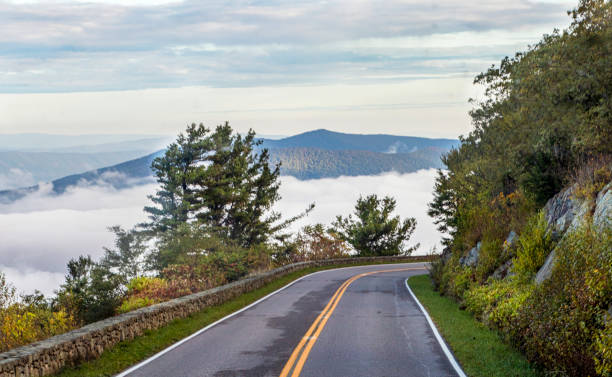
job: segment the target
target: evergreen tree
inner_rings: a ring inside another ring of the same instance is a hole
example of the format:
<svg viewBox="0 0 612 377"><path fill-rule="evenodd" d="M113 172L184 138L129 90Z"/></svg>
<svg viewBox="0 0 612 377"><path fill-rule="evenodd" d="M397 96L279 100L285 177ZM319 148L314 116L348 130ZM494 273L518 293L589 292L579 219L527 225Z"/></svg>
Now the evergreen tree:
<svg viewBox="0 0 612 377"><path fill-rule="evenodd" d="M116 273L123 278L125 283L136 277L142 276L144 269L144 257L147 250L146 238L143 233L132 230L126 230L119 226L113 226L108 229L116 235L115 244L116 249L111 249L104 247L105 254L100 262L100 266Z"/></svg>
<svg viewBox="0 0 612 377"><path fill-rule="evenodd" d="M350 214L346 219L338 215L333 225L336 232L340 237L349 243L356 249L360 256L375 256L408 255L420 245L405 248L405 242L409 240L416 226L416 219L408 218L401 222L400 216L390 217L396 206L396 200L388 196L380 199L374 194L365 198L359 197L354 212L355 218Z"/></svg>
<svg viewBox="0 0 612 377"><path fill-rule="evenodd" d="M171 234L182 224L191 224L218 238L229 240L241 247L249 247L266 242L273 237L282 237L279 232L312 208L301 215L280 223L281 215L271 210L274 203L280 199L279 188L280 163L270 167L268 150L259 148L261 141L255 139L255 132L251 130L244 137L234 132L227 122L212 131L201 124L197 127L194 123L170 145L165 155L156 159L152 166L162 188L150 198L156 206L144 208L150 215L151 222L145 226L158 235L165 233Z"/></svg>

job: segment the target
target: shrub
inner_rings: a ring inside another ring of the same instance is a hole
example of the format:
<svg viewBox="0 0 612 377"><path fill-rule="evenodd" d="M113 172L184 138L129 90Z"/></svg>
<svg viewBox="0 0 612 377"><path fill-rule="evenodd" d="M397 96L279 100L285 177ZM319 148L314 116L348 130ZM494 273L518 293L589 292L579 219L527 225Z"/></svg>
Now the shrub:
<svg viewBox="0 0 612 377"><path fill-rule="evenodd" d="M124 280L120 275L115 274L92 260L90 256L80 256L75 259L71 259L68 264L68 273L65 278L65 282L61 287L55 299L55 305L64 309L83 323L89 323L112 316L119 305L125 293Z"/></svg>
<svg viewBox="0 0 612 377"><path fill-rule="evenodd" d="M282 264L294 263L313 260L318 260L350 257L348 243L340 238L338 234L330 229L326 230L323 224L318 224L305 226L301 229L291 247L285 248L283 253L276 256L278 261L282 261Z"/></svg>
<svg viewBox="0 0 612 377"><path fill-rule="evenodd" d="M503 261L503 241L500 239L487 239L482 240L478 263L475 269L475 277L478 282L484 282Z"/></svg>
<svg viewBox="0 0 612 377"><path fill-rule="evenodd" d="M27 344L71 330L77 325L72 316L62 309L53 309L38 291L34 295L24 296L20 302L16 301L14 288L5 279L0 272L0 294L3 305L0 306L0 353L13 348Z"/></svg>
<svg viewBox="0 0 612 377"><path fill-rule="evenodd" d="M572 175L572 181L577 183L574 192L574 196L579 199L593 199L600 190L608 183L612 180L612 155L598 155L600 156L590 158L579 165L579 168L575 169Z"/></svg>
<svg viewBox="0 0 612 377"><path fill-rule="evenodd" d="M455 273L453 278L450 282L449 287L449 293L454 297L462 300L464 296L464 292L466 292L474 282L474 276L472 268L468 267L466 268L462 268L456 273Z"/></svg>
<svg viewBox="0 0 612 377"><path fill-rule="evenodd" d="M522 231L517 241L516 256L514 260L513 267L514 272L521 277L526 279L530 279L544 263L546 258L549 254L553 247L553 243L551 233L547 228L547 222L544 211L540 211L529 219L526 225Z"/></svg>
<svg viewBox="0 0 612 377"><path fill-rule="evenodd" d="M475 286L466 292L464 298L466 309L489 325L504 331L508 329L518 314L518 311L523 302L530 296L533 290L533 284L524 284L515 279L507 279L502 281L492 281L486 285L479 285Z"/></svg>
<svg viewBox="0 0 612 377"><path fill-rule="evenodd" d="M124 313L140 308L149 306L154 304L158 302L158 301L152 299L147 297L129 297L124 299L121 305L117 309L117 313L120 314Z"/></svg>
<svg viewBox="0 0 612 377"><path fill-rule="evenodd" d="M541 284L519 309L517 319L511 331L512 336L525 352L529 359L543 365L548 369L561 371L571 376L596 375L596 365L604 371L608 364L606 346L608 339L605 333L605 313L612 301L612 229L608 228L597 232L587 223L565 236L558 246L558 258L550 278Z"/></svg>
<svg viewBox="0 0 612 377"><path fill-rule="evenodd" d="M612 318L608 318L605 328L598 334L597 333L594 347L595 353L595 365L597 373L603 376L612 376Z"/></svg>

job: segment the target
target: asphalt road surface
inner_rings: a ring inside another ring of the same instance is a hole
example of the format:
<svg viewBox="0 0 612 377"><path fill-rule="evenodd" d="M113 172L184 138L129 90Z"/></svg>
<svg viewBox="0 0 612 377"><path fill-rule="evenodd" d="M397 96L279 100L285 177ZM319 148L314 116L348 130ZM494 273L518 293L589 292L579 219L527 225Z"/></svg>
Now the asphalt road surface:
<svg viewBox="0 0 612 377"><path fill-rule="evenodd" d="M405 281L408 276L426 273L423 264L412 263L355 267L324 271L309 275L245 310L211 327L170 350L164 351L121 375L133 377L208 376L225 377L272 376L355 377L428 376L437 377L458 375L427 322L426 318L406 288Z"/></svg>

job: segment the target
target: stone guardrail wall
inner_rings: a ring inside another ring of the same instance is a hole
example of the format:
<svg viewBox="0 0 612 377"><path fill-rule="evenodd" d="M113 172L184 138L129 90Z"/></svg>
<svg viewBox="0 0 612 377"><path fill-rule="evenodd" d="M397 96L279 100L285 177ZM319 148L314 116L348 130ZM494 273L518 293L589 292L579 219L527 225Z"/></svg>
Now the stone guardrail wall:
<svg viewBox="0 0 612 377"><path fill-rule="evenodd" d="M129 312L87 325L78 329L18 348L0 354L0 377L30 377L51 375L59 371L65 366L74 365L82 361L97 358L107 349L124 340L132 339L141 335L146 331L164 326L175 319L186 317L207 307L221 304L242 294L259 288L291 272L311 267L330 265L361 264L372 262L383 262L420 261L434 257L407 256L409 257L376 257L352 258L302 262L288 265L254 276L208 290L185 296Z"/></svg>

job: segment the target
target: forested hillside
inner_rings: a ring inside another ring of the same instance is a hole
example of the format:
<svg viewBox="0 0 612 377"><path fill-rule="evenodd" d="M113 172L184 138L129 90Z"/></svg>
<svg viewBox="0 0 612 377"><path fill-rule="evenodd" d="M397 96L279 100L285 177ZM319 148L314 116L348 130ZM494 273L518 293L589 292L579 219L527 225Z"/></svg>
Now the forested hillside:
<svg viewBox="0 0 612 377"><path fill-rule="evenodd" d="M281 162L281 174L293 176L299 179L312 179L345 176L372 175L393 171L399 173L410 173L420 169L441 168L441 155L459 144L459 140L445 139L434 139L388 135L362 135L338 133L325 130L317 130L279 140L261 139L255 150L269 149L270 161L274 164ZM142 148L150 148L162 139L148 139L90 146L90 151L116 149L116 152L100 154L90 153L8 152L0 152L0 158L4 153L8 156L0 160L0 184L3 172L10 172L12 168L20 171L41 173L35 179L4 189L0 185L0 203L11 202L37 190L40 186L33 183L51 180L53 194L62 194L68 186L105 184L119 189L143 183L143 178L152 177L151 163L162 151L127 161L126 159L141 156L146 152L138 152L138 142L143 142ZM100 156L111 159L117 165L107 166L95 160ZM61 150L78 151L88 150L87 146L71 146ZM57 172L62 169L71 175L58 178ZM120 151L122 148L137 148L131 151Z"/></svg>
<svg viewBox="0 0 612 377"><path fill-rule="evenodd" d="M454 139L434 139L419 137L378 134L352 134L336 132L322 129L307 132L278 140L264 139L262 146L269 149L284 148L314 148L330 150L359 150L384 153L409 153L420 149L433 147L447 150L458 145L458 140Z"/></svg>
<svg viewBox="0 0 612 377"><path fill-rule="evenodd" d="M504 337L544 369L571 376L612 375L612 252L611 190L612 170L612 5L609 1L585 0L571 13L573 22L567 30L546 35L537 44L477 76L474 82L486 87L485 100L476 103L471 113L474 130L461 139L461 146L445 155L443 160L447 170L439 172L429 213L447 235L443 260L433 268L434 281L441 292L454 297L490 326L499 329ZM563 193L550 200L565 187Z"/></svg>
<svg viewBox="0 0 612 377"><path fill-rule="evenodd" d="M441 167L440 157L443 151L437 148L427 148L416 152L391 154L356 150L328 150L316 148L295 147L297 148L286 148L274 149L270 151L271 161L275 162L282 162L281 169L281 174L294 176L300 179L312 179L328 177L367 175L374 175L392 171L403 173L413 172L420 169L437 168Z"/></svg>

